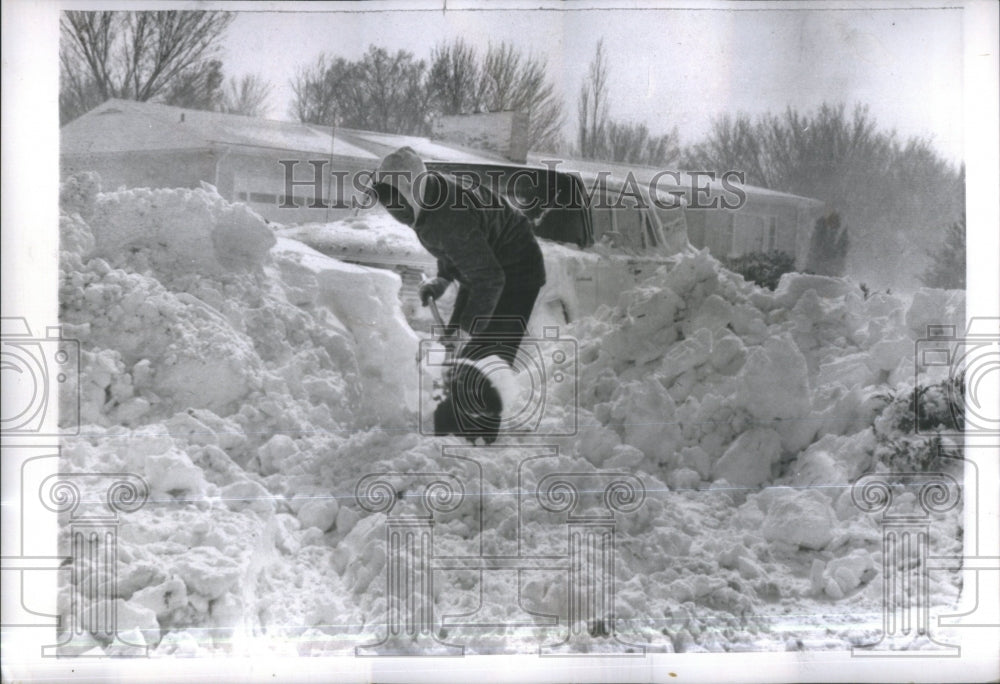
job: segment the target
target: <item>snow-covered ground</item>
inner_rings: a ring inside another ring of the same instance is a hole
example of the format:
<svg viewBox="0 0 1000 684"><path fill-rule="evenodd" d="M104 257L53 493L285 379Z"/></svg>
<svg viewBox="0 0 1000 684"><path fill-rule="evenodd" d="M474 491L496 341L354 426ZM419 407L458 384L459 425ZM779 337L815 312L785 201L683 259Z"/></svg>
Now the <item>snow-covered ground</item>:
<svg viewBox="0 0 1000 684"><path fill-rule="evenodd" d="M415 360L419 341L400 311L396 274L342 263L275 232L250 210L224 201L212 189L99 192L93 178L78 178L63 186L61 311L64 334L81 342L81 435L63 442L64 471L137 473L149 484L149 501L120 524L115 588L119 630L164 656L275 652L308 655L346 653L385 636L391 556L386 523L410 508L429 474L467 487L461 505L435 514L434 556L568 558L567 516L524 493L554 473L600 484L609 478L641 483L644 500L621 499L614 518L613 599L603 610L614 625L590 625L579 647L600 651L616 637L623 642L667 651L834 649L876 641L882 621L882 531L877 518L854 503L850 484L863 474L899 470L894 457L916 442L898 415L914 383L914 347L929 323L964 325L964 293L922 290L909 297L864 293L849 280L789 274L772 293L724 270L707 252L684 256L608 306L560 331L575 383L547 369L544 414L536 435L503 435L496 448L448 452L468 442L419 434L420 374ZM574 596L565 567L480 571L473 562L465 569L437 569L429 593L413 592L434 608L434 636L476 652L528 652L565 637ZM961 506L929 518L931 555L960 555ZM398 502L374 513L355 498L359 481L379 473L392 482ZM933 610L952 609L962 588L957 570L928 573ZM94 597L83 588L108 579L84 573L60 593L64 624L72 624L72 596ZM93 634L73 642L69 652L129 649ZM914 490L896 496L900 514L922 510ZM598 498L570 512L607 511L611 500ZM960 463L945 467L961 483Z"/></svg>

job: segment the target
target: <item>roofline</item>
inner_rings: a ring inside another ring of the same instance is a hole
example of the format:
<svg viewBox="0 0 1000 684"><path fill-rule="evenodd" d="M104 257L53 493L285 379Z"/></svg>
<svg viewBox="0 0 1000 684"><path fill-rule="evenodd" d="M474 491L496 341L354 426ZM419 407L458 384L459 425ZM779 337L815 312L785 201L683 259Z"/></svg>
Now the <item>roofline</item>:
<svg viewBox="0 0 1000 684"><path fill-rule="evenodd" d="M326 158L356 160L360 162L371 162L379 160L377 156L363 157L347 154L341 154L306 150L288 147L282 147L254 144L242 142L230 142L215 140L208 140L212 145L231 148L250 148L262 150L272 150L319 156Z"/></svg>
<svg viewBox="0 0 1000 684"><path fill-rule="evenodd" d="M315 124L254 117L238 114L200 110L155 102L129 100L118 98L110 98L81 116L86 116L110 103L116 106L121 105L140 115L155 119L158 124L170 126L183 131L185 135L203 142L210 146L233 146L284 151L306 154L323 154L330 158L330 151L320 152L291 147L283 147L232 141L225 141L200 135L198 131L189 127L183 128L176 122L157 115L146 106L151 105L158 108L165 108L181 112L192 112L198 115L204 114L237 118L253 122L265 121L287 127L316 127ZM353 155L333 154L333 158L377 160L378 156L373 154L369 157L361 157Z"/></svg>
<svg viewBox="0 0 1000 684"><path fill-rule="evenodd" d="M117 150L87 151L64 151L60 150L60 157L79 155L104 156L121 155L134 155L149 152L157 153L168 152L195 152L199 153L210 152L214 152L217 148L210 146L188 147L175 147L153 148L147 148L135 150Z"/></svg>
<svg viewBox="0 0 1000 684"><path fill-rule="evenodd" d="M664 168L656 166L601 160L592 160L554 154L546 154L529 151L528 155L538 158L548 157L554 161L569 163L577 162L588 165L604 163L621 169L646 171L659 173L665 171L689 175L692 173L679 168ZM759 198L772 197L776 199L794 200L800 202L814 203L818 205L826 205L824 201L817 199L776 190L762 186L743 183L741 187L752 192ZM710 184L718 184L719 180L712 180ZM589 170L588 173L596 173Z"/></svg>
<svg viewBox="0 0 1000 684"><path fill-rule="evenodd" d="M127 106L141 108L146 105L151 105L171 109L180 112L194 112L200 114L212 114L222 116L226 116L254 121L265 121L279 124L302 125L300 122L293 122L267 118L250 116L242 114L223 112L217 112L209 110L203 110L187 107L181 107L164 103L152 101L142 101L118 98L109 98L83 115L85 115L108 103L121 103Z"/></svg>
<svg viewBox="0 0 1000 684"><path fill-rule="evenodd" d="M448 162L451 163L482 163L486 162L504 164L508 163L517 167L518 162L513 162L498 152L469 147L452 142L420 135L392 133L336 126L332 128L336 131L341 131L362 136L370 134L403 138L418 138L427 142L444 147L473 156L486 157L484 162ZM487 158L491 153L499 158L495 160ZM320 126L315 124L306 123L306 126ZM326 128L326 126L319 127Z"/></svg>

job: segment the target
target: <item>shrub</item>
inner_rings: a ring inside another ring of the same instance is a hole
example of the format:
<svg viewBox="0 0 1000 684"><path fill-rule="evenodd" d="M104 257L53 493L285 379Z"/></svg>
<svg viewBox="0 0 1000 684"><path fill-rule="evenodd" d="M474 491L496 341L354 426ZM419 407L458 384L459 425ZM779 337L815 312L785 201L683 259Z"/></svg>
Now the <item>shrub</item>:
<svg viewBox="0 0 1000 684"><path fill-rule="evenodd" d="M960 398L964 395L964 376L960 375L937 383L917 386L906 392L889 391L878 396L885 404L873 424L877 444L873 456L892 472L928 472L942 470L951 459L963 457L961 447L950 447L941 436L941 432L961 431L965 425Z"/></svg>
<svg viewBox="0 0 1000 684"><path fill-rule="evenodd" d="M944 233L942 242L936 250L928 250L927 255L930 260L930 264L921 277L921 281L925 287L948 289L966 289L966 221L964 215L960 220L950 225Z"/></svg>
<svg viewBox="0 0 1000 684"><path fill-rule="evenodd" d="M736 258L722 260L724 264L729 270L740 274L746 279L771 290L775 289L782 275L795 270L794 257L786 252L774 250L769 252L751 252Z"/></svg>
<svg viewBox="0 0 1000 684"><path fill-rule="evenodd" d="M838 213L834 212L826 216L817 219L810 240L810 245L807 261L807 270L818 275L837 276L844 276L849 246L848 228L842 224Z"/></svg>

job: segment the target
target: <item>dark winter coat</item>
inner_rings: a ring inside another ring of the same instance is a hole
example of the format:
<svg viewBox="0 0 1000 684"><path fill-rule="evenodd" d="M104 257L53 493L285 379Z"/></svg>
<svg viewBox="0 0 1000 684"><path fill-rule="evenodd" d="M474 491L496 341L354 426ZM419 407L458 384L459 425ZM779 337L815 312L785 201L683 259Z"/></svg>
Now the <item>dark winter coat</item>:
<svg viewBox="0 0 1000 684"><path fill-rule="evenodd" d="M438 260L438 277L457 282L468 291L464 308L453 313L451 323L460 325L468 333L475 318L491 316L504 289L538 290L545 282L545 269L541 251L532 231L531 223L524 215L484 187L471 189L459 186L455 178L438 173L429 173L423 187L424 200L413 228L421 243Z"/></svg>

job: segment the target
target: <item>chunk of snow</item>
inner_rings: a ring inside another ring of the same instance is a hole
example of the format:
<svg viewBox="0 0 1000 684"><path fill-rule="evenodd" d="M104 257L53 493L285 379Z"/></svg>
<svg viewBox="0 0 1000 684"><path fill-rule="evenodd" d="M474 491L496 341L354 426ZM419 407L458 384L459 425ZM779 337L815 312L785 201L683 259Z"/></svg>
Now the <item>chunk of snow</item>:
<svg viewBox="0 0 1000 684"><path fill-rule="evenodd" d="M767 340L762 347L751 350L739 375L740 387L737 402L761 423L776 420L793 420L807 415L811 406L811 394L806 361L789 335L785 334Z"/></svg>
<svg viewBox="0 0 1000 684"><path fill-rule="evenodd" d="M160 271L174 270L213 273L251 269L260 265L275 242L274 234L261 217L242 204L229 204L217 194L201 189L196 190L139 188L100 195L89 221L96 241L95 255L117 255L136 247L152 248L153 260Z"/></svg>
<svg viewBox="0 0 1000 684"><path fill-rule="evenodd" d="M781 457L781 438L775 430L768 428L754 428L743 433L730 445L722 456L713 466L712 473L715 478L723 478L736 487L748 488L755 487L771 479L771 468Z"/></svg>
<svg viewBox="0 0 1000 684"><path fill-rule="evenodd" d="M768 509L761 530L764 537L772 541L779 541L793 545L816 550L822 549L832 540L837 521L829 501L822 495L808 490L798 491L789 489L776 491Z"/></svg>

